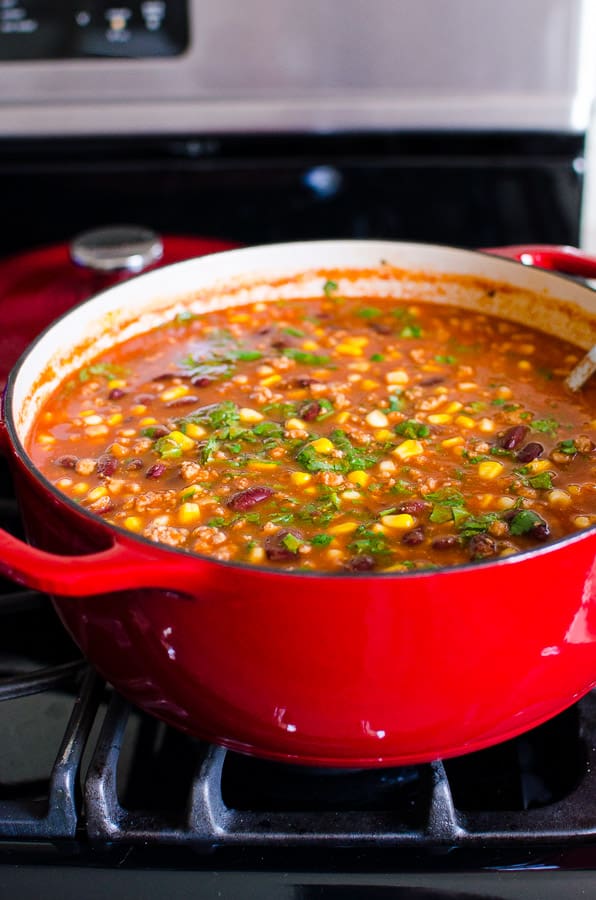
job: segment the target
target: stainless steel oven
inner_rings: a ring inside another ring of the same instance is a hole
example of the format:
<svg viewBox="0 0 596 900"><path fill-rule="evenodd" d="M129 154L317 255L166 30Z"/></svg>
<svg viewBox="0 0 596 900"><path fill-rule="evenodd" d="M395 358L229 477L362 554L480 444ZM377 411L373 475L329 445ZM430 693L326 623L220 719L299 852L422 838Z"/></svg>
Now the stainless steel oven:
<svg viewBox="0 0 596 900"><path fill-rule="evenodd" d="M123 6L101 0L0 0L0 317L0 378L32 337L59 312L116 278L132 277L146 233L105 233L75 248L78 264L71 260L73 239L91 229L132 224L162 236L166 261L232 244L329 237L408 239L476 247L512 243L590 243L595 219L591 194L591 108L596 82L591 42L596 16L591 0L461 0L455 5L426 0L245 0L131 0ZM596 698L592 695L541 728L491 750L425 766L373 771L312 770L261 762L191 740L129 707L85 665L57 620L48 598L4 583L0 602L0 896L187 896L322 898L570 898L596 892ZM19 532L19 513L7 470L0 470L0 516L5 527ZM106 239L117 256L112 271L98 268Z"/></svg>

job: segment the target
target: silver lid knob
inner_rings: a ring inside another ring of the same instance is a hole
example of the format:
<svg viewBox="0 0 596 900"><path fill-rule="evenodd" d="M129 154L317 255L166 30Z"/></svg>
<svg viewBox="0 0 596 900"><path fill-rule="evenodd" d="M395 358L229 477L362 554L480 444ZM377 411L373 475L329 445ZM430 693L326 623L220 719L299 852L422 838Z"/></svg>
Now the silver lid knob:
<svg viewBox="0 0 596 900"><path fill-rule="evenodd" d="M163 243L159 235L147 228L131 225L105 227L91 230L76 237L70 244L70 256L72 261L78 265L104 272L123 270L133 273L138 273L163 257Z"/></svg>

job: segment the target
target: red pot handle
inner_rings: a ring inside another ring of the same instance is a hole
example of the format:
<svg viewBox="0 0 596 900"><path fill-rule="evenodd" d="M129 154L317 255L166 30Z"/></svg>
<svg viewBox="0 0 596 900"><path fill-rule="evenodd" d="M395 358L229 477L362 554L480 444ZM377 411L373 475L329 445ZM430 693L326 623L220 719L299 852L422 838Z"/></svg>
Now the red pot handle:
<svg viewBox="0 0 596 900"><path fill-rule="evenodd" d="M542 245L513 245L494 248L483 248L483 252L514 259L524 264L585 278L596 278L596 257L588 254L572 246Z"/></svg>
<svg viewBox="0 0 596 900"><path fill-rule="evenodd" d="M188 569L180 558L172 560L164 550L141 547L124 541L116 537L111 547L96 553L76 556L61 556L35 548L0 528L0 574L31 589L42 591L53 595L79 597L115 592L123 590L156 588L187 592L193 589ZM200 570L201 564L197 559L196 572Z"/></svg>

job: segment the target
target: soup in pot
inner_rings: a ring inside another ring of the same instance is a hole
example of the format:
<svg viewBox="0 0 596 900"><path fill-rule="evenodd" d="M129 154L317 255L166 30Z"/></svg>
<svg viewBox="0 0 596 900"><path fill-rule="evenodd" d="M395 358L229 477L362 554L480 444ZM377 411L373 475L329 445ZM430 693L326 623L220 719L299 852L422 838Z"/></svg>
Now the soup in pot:
<svg viewBox="0 0 596 900"><path fill-rule="evenodd" d="M524 551L596 523L596 388L589 385L577 396L567 390L563 380L583 352L562 340L500 318L447 305L369 297L342 297L336 281L326 280L318 297L236 306L195 315L190 312L109 350L67 379L38 414L27 448L36 466L57 489L106 522L165 545L223 560L289 569L346 572L400 572L493 559Z"/></svg>

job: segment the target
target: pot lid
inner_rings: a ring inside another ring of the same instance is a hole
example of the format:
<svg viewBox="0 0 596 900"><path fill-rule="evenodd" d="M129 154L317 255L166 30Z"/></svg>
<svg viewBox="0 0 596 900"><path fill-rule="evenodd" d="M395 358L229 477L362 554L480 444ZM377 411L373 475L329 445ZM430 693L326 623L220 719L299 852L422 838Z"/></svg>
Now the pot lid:
<svg viewBox="0 0 596 900"><path fill-rule="evenodd" d="M32 340L56 318L76 304L122 280L132 277L139 272L191 258L232 248L235 244L223 240L190 236L166 236L162 238L147 229L130 226L116 226L83 233L68 244L59 244L18 254L0 261L0 385L3 386L9 371Z"/></svg>

